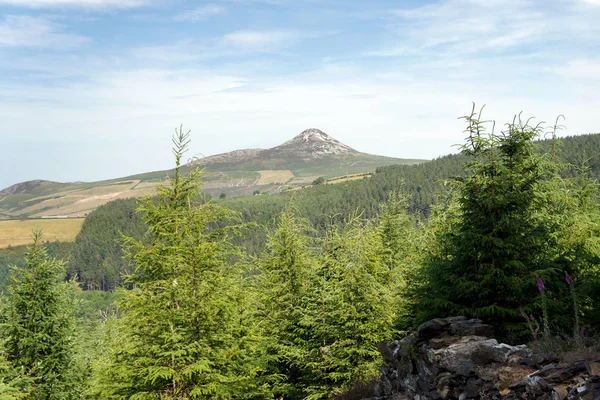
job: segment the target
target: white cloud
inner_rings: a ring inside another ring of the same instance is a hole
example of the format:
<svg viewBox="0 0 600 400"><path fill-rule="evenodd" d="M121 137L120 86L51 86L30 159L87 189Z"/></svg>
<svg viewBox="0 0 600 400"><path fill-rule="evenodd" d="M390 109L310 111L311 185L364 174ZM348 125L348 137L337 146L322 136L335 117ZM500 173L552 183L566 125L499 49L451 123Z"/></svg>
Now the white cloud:
<svg viewBox="0 0 600 400"><path fill-rule="evenodd" d="M223 39L223 44L246 49L275 49L288 46L300 38L300 36L297 32L293 31L278 30L272 31L261 31L248 30L244 31L236 31L225 35Z"/></svg>
<svg viewBox="0 0 600 400"><path fill-rule="evenodd" d="M566 65L556 68L555 71L564 76L569 78L589 80L590 79L600 79L600 60L580 59L582 60L574 60L567 63Z"/></svg>
<svg viewBox="0 0 600 400"><path fill-rule="evenodd" d="M89 41L89 39L83 36L62 32L61 27L48 20L43 18L20 15L18 16L10 15L0 22L0 47L21 47L44 48L57 48L61 49L77 47Z"/></svg>
<svg viewBox="0 0 600 400"><path fill-rule="evenodd" d="M129 8L138 7L149 3L152 0L0 0L0 4L31 8L43 8L66 7L100 8Z"/></svg>
<svg viewBox="0 0 600 400"><path fill-rule="evenodd" d="M492 1L472 0L445 0L418 8L397 10L393 13L399 17L397 29L402 34L397 40L402 43L393 46L398 49L402 45L412 47L417 52L425 50L443 48L444 52L456 54L467 54L485 50L491 50L524 45L537 39L543 34L551 34L560 28L552 28L547 22L548 17L538 5L529 1L501 0ZM386 51L380 51L384 56ZM395 56L393 51L389 54Z"/></svg>
<svg viewBox="0 0 600 400"><path fill-rule="evenodd" d="M180 13L174 19L182 21L197 21L204 20L210 17L224 13L226 10L224 7L216 5L207 5L199 7Z"/></svg>

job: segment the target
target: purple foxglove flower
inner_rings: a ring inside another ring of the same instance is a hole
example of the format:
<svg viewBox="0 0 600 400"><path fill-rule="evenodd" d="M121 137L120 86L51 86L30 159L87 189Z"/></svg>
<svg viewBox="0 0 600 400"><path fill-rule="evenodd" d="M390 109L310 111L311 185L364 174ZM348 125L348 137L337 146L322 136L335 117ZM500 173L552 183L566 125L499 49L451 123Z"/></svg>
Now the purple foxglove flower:
<svg viewBox="0 0 600 400"><path fill-rule="evenodd" d="M568 285L571 285L573 280L572 281L572 277L567 273L566 272L565 279Z"/></svg>
<svg viewBox="0 0 600 400"><path fill-rule="evenodd" d="M529 321L529 318L527 314L522 310L520 312L522 317L526 320Z"/></svg>
<svg viewBox="0 0 600 400"><path fill-rule="evenodd" d="M533 315L531 315L530 318L531 322L537 323L537 321Z"/></svg>
<svg viewBox="0 0 600 400"><path fill-rule="evenodd" d="M544 282L542 280L539 276L536 276L536 277L538 288L539 291L542 292L545 290Z"/></svg>

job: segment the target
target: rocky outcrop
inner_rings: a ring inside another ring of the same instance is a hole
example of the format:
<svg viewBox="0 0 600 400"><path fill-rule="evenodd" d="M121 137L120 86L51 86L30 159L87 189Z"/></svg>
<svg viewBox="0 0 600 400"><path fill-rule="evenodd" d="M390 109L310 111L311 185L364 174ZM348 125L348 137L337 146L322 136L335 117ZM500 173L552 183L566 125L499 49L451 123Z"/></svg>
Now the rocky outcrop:
<svg viewBox="0 0 600 400"><path fill-rule="evenodd" d="M196 162L200 165L228 164L275 159L298 160L308 160L320 158L327 156L346 156L352 154L362 154L318 129L314 129L305 130L293 138L278 146L267 149L251 149L239 150L210 156L198 159Z"/></svg>
<svg viewBox="0 0 600 400"><path fill-rule="evenodd" d="M292 139L279 146L273 148L266 151L271 158L291 156L299 158L317 158L328 155L339 155L359 153L350 147L330 136L320 130L312 128L304 131Z"/></svg>
<svg viewBox="0 0 600 400"><path fill-rule="evenodd" d="M376 396L371 399L390 400L416 399L421 400L458 399L546 399L558 400L569 399L600 400L600 353L572 363L560 363L556 357L546 354L535 354L525 345L513 346L498 342L493 336L492 327L477 319L467 319L463 317L435 319L418 326L417 331L401 340L380 343L380 351L387 366L382 369L382 376L375 389Z"/></svg>

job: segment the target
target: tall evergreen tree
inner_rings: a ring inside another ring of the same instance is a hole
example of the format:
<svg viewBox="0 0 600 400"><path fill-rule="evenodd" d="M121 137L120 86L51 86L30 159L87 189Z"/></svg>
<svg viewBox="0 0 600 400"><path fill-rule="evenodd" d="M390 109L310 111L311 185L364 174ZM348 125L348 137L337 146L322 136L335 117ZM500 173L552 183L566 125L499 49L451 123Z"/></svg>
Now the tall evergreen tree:
<svg viewBox="0 0 600 400"><path fill-rule="evenodd" d="M324 399L343 391L355 383L368 381L378 375L381 358L376 344L393 336L397 312L394 306L395 296L384 278L389 274L382 264L380 256L370 250L376 246L377 238L375 229L371 226L364 226L354 220L343 230L332 226L325 241L323 255L318 276L318 299L311 304L311 320L314 325L310 346L311 385L306 389L307 399Z"/></svg>
<svg viewBox="0 0 600 400"><path fill-rule="evenodd" d="M240 287L241 271L227 264L228 252L227 229L216 229L216 223L233 217L231 212L203 199L199 187L200 182L197 170L183 176L181 161L189 140L189 135L180 129L173 138L176 167L173 179L167 184L158 187L158 200L146 198L139 209L149 229L146 237L141 241L126 237L126 252L136 269L128 279L135 288L127 294L121 303L125 340L116 354L105 396L111 398L152 399L227 399L251 397L257 392L256 381L250 379L259 367L250 353L254 349L251 333L244 319L243 305L243 293Z"/></svg>
<svg viewBox="0 0 600 400"><path fill-rule="evenodd" d="M414 219L407 214L408 200L401 189L391 193L387 202L382 205L375 232L377 238L375 245L370 248L373 253L372 257L380 257L380 261L384 271L382 275L382 284L389 286L395 297L395 304L398 319L395 326L399 329L405 331L411 327L413 321L412 308L412 299L414 295L416 277L420 260L418 248L419 238Z"/></svg>
<svg viewBox="0 0 600 400"><path fill-rule="evenodd" d="M426 284L423 291L420 309L422 319L453 314L462 314L481 318L497 325L504 334L522 328L519 309L532 307L536 301L535 275L554 279L561 273L556 264L557 233L560 229L562 204L554 202L556 190L556 164L537 152L533 140L539 137L542 127L532 126L518 118L499 134L485 132L485 122L474 112L466 118L468 138L461 151L473 160L466 165L471 174L455 181L454 194L458 207L456 216L446 220L453 223L452 229L442 229L438 238L441 245L439 254L433 254L426 268Z"/></svg>
<svg viewBox="0 0 600 400"><path fill-rule="evenodd" d="M268 347L267 351L270 366L269 373L275 378L272 392L278 399L281 395L288 399L300 399L304 397L303 391L307 384L308 371L307 366L309 351L308 347L313 325L307 315L307 309L314 296L312 280L315 264L313 242L308 235L312 230L306 221L294 216L294 210L290 208L280 215L277 229L269 237L266 252L259 262L260 274L257 285L260 295L257 313L257 318L261 320Z"/></svg>
<svg viewBox="0 0 600 400"><path fill-rule="evenodd" d="M31 381L31 387L27 399L59 400L75 398L74 379L71 369L72 365L73 320L74 310L73 304L68 295L69 286L61 282L64 277L64 267L62 263L49 258L42 241L42 235L39 231L33 233L33 244L27 252L25 268L15 268L9 290L8 304L5 311L6 359L11 363L13 368Z"/></svg>

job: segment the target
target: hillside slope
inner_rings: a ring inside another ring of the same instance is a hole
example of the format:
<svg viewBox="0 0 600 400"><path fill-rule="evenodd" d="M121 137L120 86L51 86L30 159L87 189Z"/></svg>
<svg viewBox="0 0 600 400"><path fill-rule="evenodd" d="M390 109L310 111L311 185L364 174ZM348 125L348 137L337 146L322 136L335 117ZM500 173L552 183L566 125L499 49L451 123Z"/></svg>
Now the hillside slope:
<svg viewBox="0 0 600 400"><path fill-rule="evenodd" d="M367 178L335 184L317 185L301 190L273 195L250 196L218 201L221 205L239 212L244 221L255 222L262 228L249 230L234 240L252 255L263 251L267 235L280 212L292 202L300 216L308 219L321 235L330 223L342 224L358 212L364 220L378 216L381 204L387 200L391 191L404 187L404 191L409 197L408 206L410 213L426 217L437 197L442 197L448 186L443 184L449 177L465 175L464 163L468 160L464 155L449 155L416 165L392 165L378 168L376 173ZM134 199L107 203L87 218L77 239L69 268L69 276L81 278L86 288L113 288L121 284L120 274L126 267L123 261L118 232L122 230L139 239L145 230L143 222L135 211L137 206ZM584 154L593 179L600 179L600 134L564 138L561 145L561 158L566 162L580 166ZM550 147L550 142L541 142L542 151ZM573 176L578 172L574 168L564 172Z"/></svg>
<svg viewBox="0 0 600 400"><path fill-rule="evenodd" d="M192 162L204 169L204 191L217 197L223 193L228 197L237 197L251 194L256 191L271 193L276 193L288 188L301 187L309 184L318 177L332 178L351 174L371 172L380 166L395 164L415 164L424 160L400 159L367 154L357 151L317 129L308 129L279 146L268 149L245 149L208 157ZM112 200L144 196L155 192L155 186L173 172L166 170L138 174L121 178L89 183L62 183L38 180L20 183L0 191L0 218L25 218L64 215L72 217L83 216Z"/></svg>

